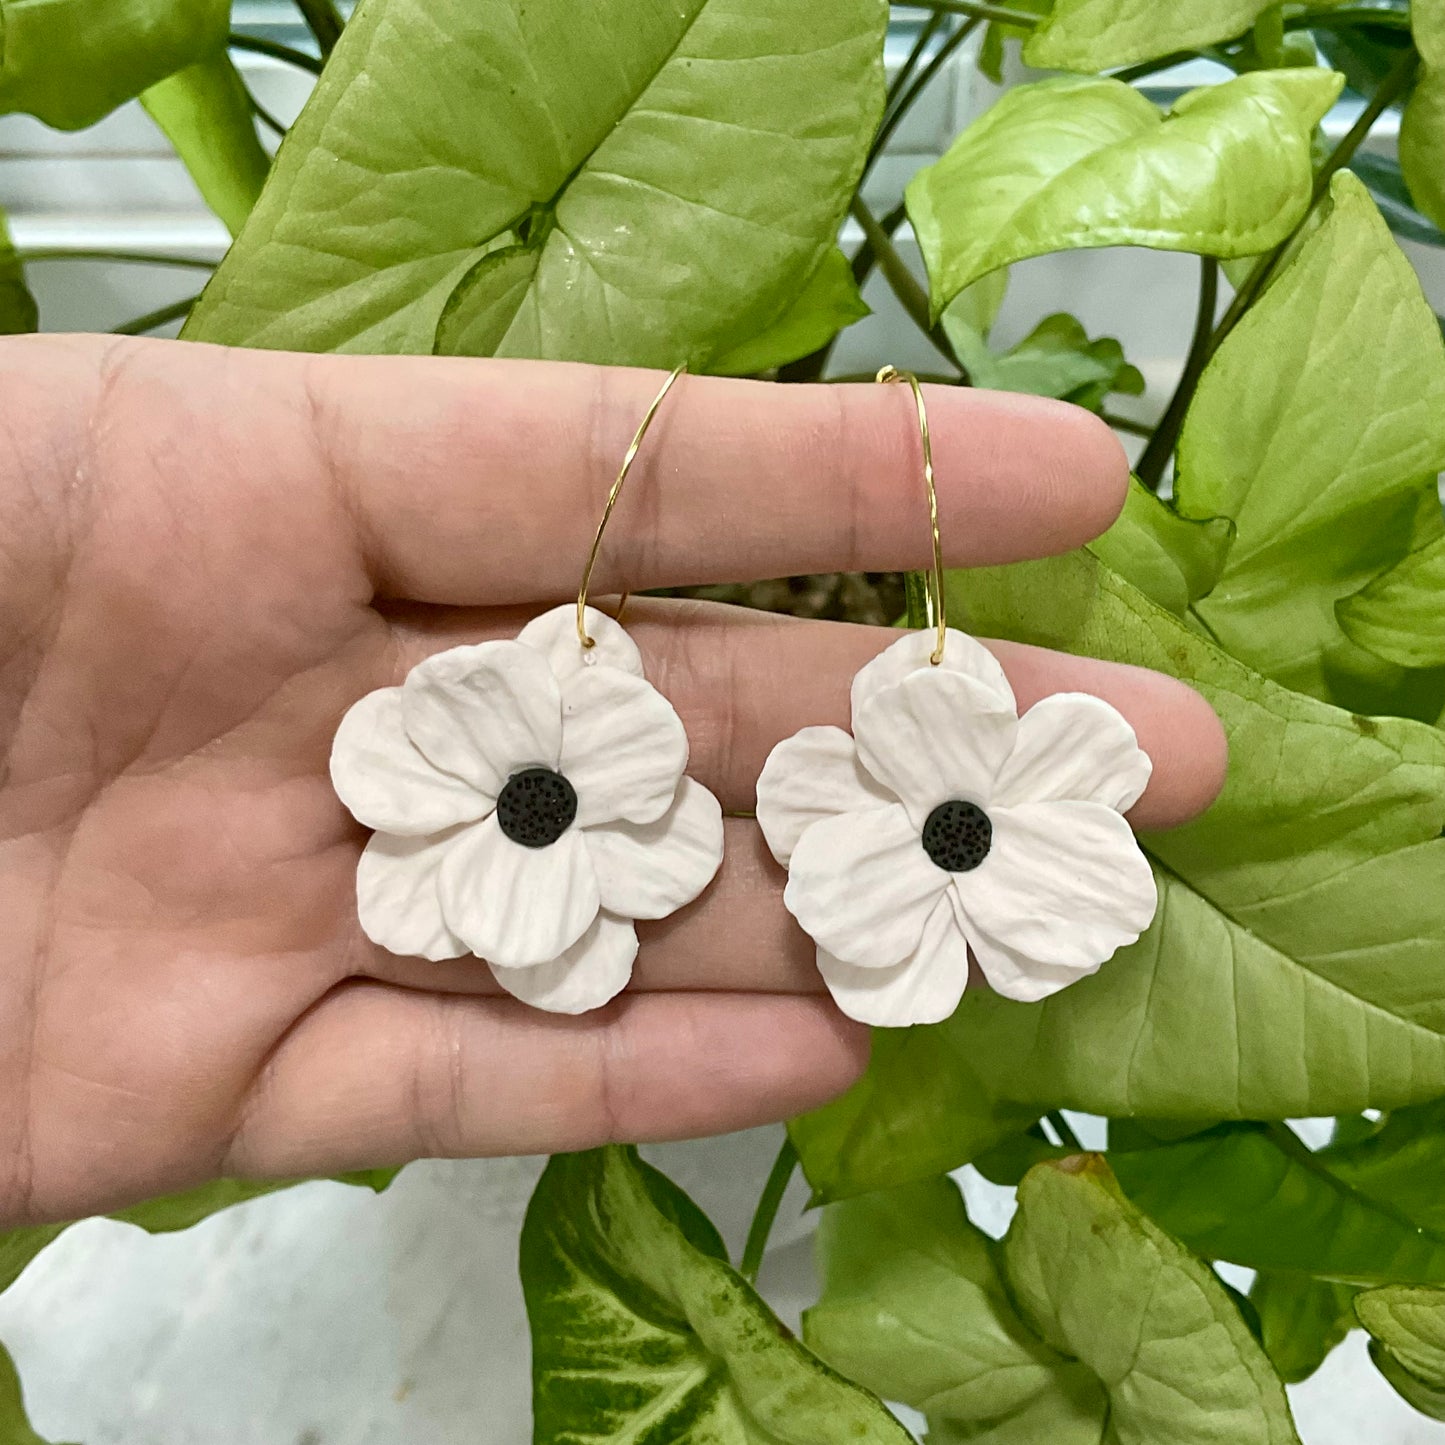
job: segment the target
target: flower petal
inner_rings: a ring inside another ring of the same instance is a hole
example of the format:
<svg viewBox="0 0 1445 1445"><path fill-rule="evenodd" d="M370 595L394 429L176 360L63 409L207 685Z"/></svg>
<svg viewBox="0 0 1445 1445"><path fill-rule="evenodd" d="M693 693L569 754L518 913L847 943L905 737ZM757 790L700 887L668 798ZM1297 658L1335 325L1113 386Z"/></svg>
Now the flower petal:
<svg viewBox="0 0 1445 1445"><path fill-rule="evenodd" d="M432 838L398 837L378 832L370 839L358 863L356 883L358 915L363 932L374 943L397 955L437 961L461 957L469 952L467 945L450 931L443 918L437 888L438 871L446 851L458 835L457 829Z"/></svg>
<svg viewBox="0 0 1445 1445"><path fill-rule="evenodd" d="M446 925L477 955L502 967L530 966L556 959L579 939L595 919L600 905L596 878L581 832L572 827L555 843L543 848L527 848L506 838L494 816L466 830L445 852L438 878L438 893Z"/></svg>
<svg viewBox="0 0 1445 1445"><path fill-rule="evenodd" d="M936 634L933 630L909 632L867 664L855 675L852 685L852 715L855 722L864 704L878 693L920 670L955 672L968 676L997 694L1003 703L1016 711L1014 694L1001 666L990 650L966 633L948 628L943 658L935 668L930 660L936 644Z"/></svg>
<svg viewBox="0 0 1445 1445"><path fill-rule="evenodd" d="M1013 752L1000 771L992 800L998 806L1061 800L1098 802L1123 813L1141 797L1152 773L1152 761L1140 747L1134 729L1113 706L1096 697L1078 692L1045 697L1022 716Z"/></svg>
<svg viewBox="0 0 1445 1445"><path fill-rule="evenodd" d="M784 900L788 909L819 946L843 962L861 967L884 968L899 963L915 950L937 900L947 892L950 875L935 866L924 852L919 834L902 805L892 805L820 820L805 830L793 853Z"/></svg>
<svg viewBox="0 0 1445 1445"><path fill-rule="evenodd" d="M811 726L774 746L756 783L756 817L775 859L786 867L803 832L814 822L846 812L858 812L897 801L861 767L853 738L837 727Z"/></svg>
<svg viewBox="0 0 1445 1445"><path fill-rule="evenodd" d="M584 667L603 665L614 666L639 677L644 675L641 655L635 643L616 620L592 607L586 609L586 628L596 645L592 650L583 648L577 632L575 604L569 603L551 610L532 620L518 634L517 641L538 651L546 657L557 680L563 681Z"/></svg>
<svg viewBox="0 0 1445 1445"><path fill-rule="evenodd" d="M980 967L989 943L1000 945L1027 959L1052 968L1088 970L1109 959L1120 947L1133 942L1148 928L1157 907L1157 891L1152 871L1126 820L1112 808L1092 802L1047 802L992 810L992 851L973 872L953 875L968 936L980 944Z"/></svg>
<svg viewBox="0 0 1445 1445"><path fill-rule="evenodd" d="M1100 963L1078 968L1044 964L997 942L983 937L974 930L969 942L980 969L992 990L1004 997L1021 1002L1039 1002L1073 983L1098 971Z"/></svg>
<svg viewBox="0 0 1445 1445"><path fill-rule="evenodd" d="M956 798L985 806L989 803L998 771L1013 750L1018 721L1013 711L974 677L935 669L913 673L869 699L854 721L859 758L870 774L900 798L920 831L932 810L941 803Z"/></svg>
<svg viewBox="0 0 1445 1445"><path fill-rule="evenodd" d="M688 743L683 724L670 703L647 682L613 667L579 670L562 683L563 721L560 768L576 791L578 799L577 826L584 827L621 820L636 823L654 822L671 806L688 760Z"/></svg>
<svg viewBox="0 0 1445 1445"><path fill-rule="evenodd" d="M637 934L631 922L601 911L583 936L555 960L529 967L509 968L493 965L491 971L498 983L510 994L533 1007L554 1013L576 1015L600 1008L621 992L628 982L638 950Z"/></svg>
<svg viewBox="0 0 1445 1445"><path fill-rule="evenodd" d="M863 968L846 964L820 949L817 957L820 973L841 1010L856 1021L879 1027L901 1027L942 1022L953 1014L961 1001L969 976L968 946L958 925L950 898L938 899L926 922L922 938L912 953L902 962L887 968Z"/></svg>
<svg viewBox="0 0 1445 1445"><path fill-rule="evenodd" d="M684 775L671 808L660 819L648 824L613 823L588 829L583 833L596 871L603 910L630 919L662 919L699 897L717 873L723 857L723 824L720 803L702 784Z"/></svg>
<svg viewBox="0 0 1445 1445"><path fill-rule="evenodd" d="M330 770L335 792L354 817L365 826L400 836L425 836L483 816L491 810L495 801L452 775L439 771L414 746L403 728L401 687L376 690L355 703L340 722L332 748Z"/></svg>
<svg viewBox="0 0 1445 1445"><path fill-rule="evenodd" d="M559 687L545 658L534 649L509 640L449 649L414 666L403 685L402 708L406 730L413 743L432 763L495 798L511 775L528 767L556 768L561 738L561 701Z"/></svg>

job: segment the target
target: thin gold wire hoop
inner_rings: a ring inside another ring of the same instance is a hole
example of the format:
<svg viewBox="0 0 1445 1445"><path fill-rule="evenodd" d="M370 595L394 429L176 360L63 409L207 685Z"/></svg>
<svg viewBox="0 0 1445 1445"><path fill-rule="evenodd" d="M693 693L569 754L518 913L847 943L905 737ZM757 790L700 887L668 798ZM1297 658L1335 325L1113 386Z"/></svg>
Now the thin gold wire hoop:
<svg viewBox="0 0 1445 1445"><path fill-rule="evenodd" d="M931 665L937 666L942 664L946 644L947 624L940 528L931 436L926 407L920 383L914 374L889 365L878 371L876 379L879 384L907 383L911 389L916 409L922 448L924 477L927 489L933 554L932 588L928 591L929 624L936 628L936 645L930 656Z"/></svg>
<svg viewBox="0 0 1445 1445"><path fill-rule="evenodd" d="M688 368L685 362L672 371L647 410L625 454L618 474L609 492L584 570L577 600L577 630L580 643L585 650L592 650L598 644L587 632L585 616L590 582L600 551L605 531L626 480L651 425L671 389ZM624 593L622 602L625 606L628 594Z"/></svg>

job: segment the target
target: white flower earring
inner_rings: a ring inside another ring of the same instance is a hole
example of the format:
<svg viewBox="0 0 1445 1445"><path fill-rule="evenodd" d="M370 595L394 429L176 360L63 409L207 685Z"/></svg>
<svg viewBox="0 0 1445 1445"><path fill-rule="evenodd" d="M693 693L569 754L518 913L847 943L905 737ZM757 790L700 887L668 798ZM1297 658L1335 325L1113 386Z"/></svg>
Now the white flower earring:
<svg viewBox="0 0 1445 1445"><path fill-rule="evenodd" d="M888 367L879 382L908 381L915 401L930 508L934 561L928 632L910 632L864 667L851 683L853 736L836 727L808 727L774 748L757 783L757 818L774 857L789 870L784 903L818 945L818 968L840 1009L858 1021L888 1028L939 1022L955 1012L968 980L970 950L993 990L1014 1000L1038 1001L1093 972L1150 925L1158 903L1152 871L1122 813L1142 795L1153 768L1126 719L1104 701L1086 694L1052 695L1021 715L998 660L980 642L947 626L932 449L923 394L915 377Z"/></svg>
<svg viewBox="0 0 1445 1445"><path fill-rule="evenodd" d="M357 866L359 923L370 940L397 954L441 960L476 954L510 994L542 1010L575 1015L603 1006L627 984L639 946L634 920L664 918L700 895L718 871L724 850L721 809L711 792L685 774L689 742L673 706L645 680L639 650L619 623L587 605L588 589L607 523L651 422L685 368L678 368L659 391L637 432L607 498L576 601L538 616L514 639L453 648L415 666L402 684L363 696L345 715L334 741L330 770L336 793L360 823L375 830Z"/></svg>

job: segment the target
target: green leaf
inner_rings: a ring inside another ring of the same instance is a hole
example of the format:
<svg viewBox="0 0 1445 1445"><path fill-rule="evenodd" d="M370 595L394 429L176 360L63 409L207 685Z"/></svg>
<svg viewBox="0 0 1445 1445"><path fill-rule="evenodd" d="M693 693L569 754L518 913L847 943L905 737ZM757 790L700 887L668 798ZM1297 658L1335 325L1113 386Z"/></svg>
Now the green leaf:
<svg viewBox="0 0 1445 1445"><path fill-rule="evenodd" d="M1356 704L1365 699L1349 690L1353 673L1372 668L1339 629L1334 607L1407 552L1422 506L1435 509L1433 476L1445 463L1445 344L1413 271L1357 177L1342 172L1331 186L1332 212L1283 274L1234 330L1205 371L1181 435L1176 492L1180 512L1198 517L1230 516L1237 534L1216 588L1194 608L1211 633L1235 656L1297 691Z"/></svg>
<svg viewBox="0 0 1445 1445"><path fill-rule="evenodd" d="M1095 410L1112 391L1141 395L1145 388L1144 377L1126 361L1121 344L1112 337L1090 341L1081 323L1071 315L1059 313L1043 320L1029 336L1005 353L991 351L982 331L961 318L957 299L944 315L942 326L975 387L1066 399Z"/></svg>
<svg viewBox="0 0 1445 1445"><path fill-rule="evenodd" d="M1179 51L1196 49L1239 36L1250 30L1259 16L1273 6L1276 0L1058 0L1051 15L1024 44L1025 62L1038 68L1093 72L1153 59Z"/></svg>
<svg viewBox="0 0 1445 1445"><path fill-rule="evenodd" d="M391 352L457 351L703 369L777 323L830 250L884 104L882 45L889 14L885 0L840 0L822 7L779 6L767 0L688 0L640 7L628 0L605 0L580 8L569 0L366 0L348 26L281 152L254 215L201 299L184 334L200 340L295 349Z"/></svg>
<svg viewBox="0 0 1445 1445"><path fill-rule="evenodd" d="M1425 66L1404 109L1399 136L1399 156L1401 168L1416 206L1438 226L1445 226L1445 0L1413 0L1411 7L1412 33Z"/></svg>
<svg viewBox="0 0 1445 1445"><path fill-rule="evenodd" d="M645 1445L811 1445L826 1439L881 1445L909 1445L908 1434L875 1398L827 1368L789 1334L754 1291L729 1265L718 1233L685 1195L629 1149L614 1147L551 1159L533 1197L521 1237L521 1271L532 1332L536 1445L588 1440Z"/></svg>
<svg viewBox="0 0 1445 1445"><path fill-rule="evenodd" d="M230 22L230 0L0 0L0 112L26 112L54 127L69 130L85 128L171 74L224 49Z"/></svg>
<svg viewBox="0 0 1445 1445"><path fill-rule="evenodd" d="M0 1345L0 1439L7 1445L49 1445L31 1426L24 1404L22 1388L18 1373L9 1352Z"/></svg>
<svg viewBox="0 0 1445 1445"><path fill-rule="evenodd" d="M988 24L979 52L978 67L996 86L1004 83L1003 66L1009 41L1025 42L1032 28L995 21ZM1053 8L1054 0L1016 0L1009 8L1039 16L1046 16Z"/></svg>
<svg viewBox="0 0 1445 1445"><path fill-rule="evenodd" d="M1352 1187L1390 1206L1423 1230L1445 1235L1445 1192L1439 1185L1445 1174L1445 1099L1393 1111L1364 1138L1350 1139L1347 1135L1319 1152L1318 1158Z"/></svg>
<svg viewBox="0 0 1445 1445"><path fill-rule="evenodd" d="M1445 667L1445 537L1437 537L1432 543L1412 553L1357 592L1338 601L1336 608L1339 625L1353 642L1387 660L1410 669Z"/></svg>
<svg viewBox="0 0 1445 1445"><path fill-rule="evenodd" d="M1159 605L1182 618L1192 603L1212 590L1220 576L1234 535L1234 525L1227 517L1202 521L1183 517L1132 477L1124 508L1117 522L1091 546L1096 557Z"/></svg>
<svg viewBox="0 0 1445 1445"><path fill-rule="evenodd" d="M1287 1383L1298 1383L1312 1375L1355 1325L1353 1303L1357 1290L1351 1286L1295 1274L1259 1272L1248 1294L1260 1321L1263 1346L1278 1374Z"/></svg>
<svg viewBox="0 0 1445 1445"><path fill-rule="evenodd" d="M931 1443L986 1439L993 1445L1099 1445L1189 1445L1209 1439L1275 1445L1296 1441L1280 1383L1218 1278L1125 1201L1099 1156L1078 1156L1031 1170L1019 1189L1019 1212L1000 1248L970 1225L954 1185L943 1179L830 1207L819 1239L825 1285L820 1303L805 1316L806 1337L820 1353L885 1396L921 1409L929 1419Z"/></svg>
<svg viewBox="0 0 1445 1445"><path fill-rule="evenodd" d="M1279 687L1230 658L1083 552L1065 558L967 573L950 592L950 612L972 631L1153 668L1190 679L1216 707L1231 741L1231 771L1222 799L1200 821L1145 841L1157 864L1161 908L1149 932L1091 976L1041 1004L1020 1004L971 990L953 1020L935 1027L877 1033L870 1069L848 1095L791 1126L809 1178L820 1197L832 1198L945 1172L1060 1106L1119 1118L1240 1120L1326 1115L1424 1102L1445 1093L1445 898L1438 884L1445 861L1445 734L1417 722L1359 717Z"/></svg>
<svg viewBox="0 0 1445 1445"><path fill-rule="evenodd" d="M709 369L714 374L743 376L760 374L785 365L822 348L842 330L872 313L860 294L849 259L835 247L825 252L822 263L817 267L780 318L748 342L711 362Z"/></svg>
<svg viewBox="0 0 1445 1445"><path fill-rule="evenodd" d="M969 1221L956 1185L941 1178L828 1207L823 1217L817 1244L822 1286L820 1302L804 1314L804 1338L821 1357L881 1396L922 1411L928 1419L930 1445L983 1437L997 1445L1098 1445L1100 1422L1109 1405L1102 1385L1087 1369L1045 1344L1018 1315L1001 1275L1001 1250Z"/></svg>
<svg viewBox="0 0 1445 1445"><path fill-rule="evenodd" d="M977 336L987 341L1007 293L1010 274L1006 268L988 274L956 296L943 315L941 323L950 342L955 345L971 336Z"/></svg>
<svg viewBox="0 0 1445 1445"><path fill-rule="evenodd" d="M1388 75L1403 51L1410 47L1411 39L1404 14L1381 8L1378 12L1378 22L1372 17L1369 23L1313 30L1315 41L1329 64L1345 75L1350 88L1361 96L1373 95Z"/></svg>
<svg viewBox="0 0 1445 1445"><path fill-rule="evenodd" d="M191 65L142 92L139 101L173 145L206 202L233 235L238 233L258 198L269 171L270 159L259 141L248 91L224 50Z"/></svg>
<svg viewBox="0 0 1445 1445"><path fill-rule="evenodd" d="M936 317L963 288L999 267L1052 251L1123 245L1236 257L1262 253L1285 239L1305 214L1312 188L1310 134L1340 92L1341 76L1314 68L1255 73L1181 97L1167 119L1135 88L1113 79L1059 78L1013 89L965 131L938 163L919 172L906 190L907 206L928 268Z"/></svg>
<svg viewBox="0 0 1445 1445"><path fill-rule="evenodd" d="M1171 1234L1202 1255L1260 1269L1329 1277L1361 1284L1391 1282L1445 1283L1445 1235L1422 1229L1398 1209L1355 1188L1331 1170L1327 1158L1314 1155L1283 1125L1227 1124L1179 1142L1136 1151L1110 1152L1109 1159L1121 1186L1132 1201Z"/></svg>
<svg viewBox="0 0 1445 1445"><path fill-rule="evenodd" d="M1361 1294L1354 1303L1357 1317L1372 1337L1371 1356L1387 1380L1409 1404L1432 1419L1445 1420L1445 1290L1400 1286L1390 1286Z"/></svg>
<svg viewBox="0 0 1445 1445"><path fill-rule="evenodd" d="M25 281L24 270L14 247L4 214L0 211L0 336L34 332L38 326L38 309L34 298Z"/></svg>

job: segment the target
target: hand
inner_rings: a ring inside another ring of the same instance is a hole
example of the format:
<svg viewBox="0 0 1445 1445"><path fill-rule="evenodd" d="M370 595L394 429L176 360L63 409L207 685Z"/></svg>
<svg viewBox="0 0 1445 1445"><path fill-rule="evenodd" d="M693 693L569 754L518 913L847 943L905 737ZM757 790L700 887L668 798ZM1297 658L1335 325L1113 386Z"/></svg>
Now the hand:
<svg viewBox="0 0 1445 1445"><path fill-rule="evenodd" d="M5 409L0 451L0 956L3 991L0 1224L78 1217L227 1175L281 1178L396 1163L420 1156L532 1153L731 1130L805 1110L848 1086L866 1061L867 1039L820 994L812 947L781 907L781 881L751 819L729 819L722 875L696 906L645 932L633 988L606 1010L576 1020L542 1015L498 994L484 966L399 959L369 944L356 926L353 874L365 836L334 797L326 770L331 736L348 705L438 649L515 632L541 609L573 596L604 495L658 376L567 365L257 354L175 343L39 337L0 343ZM895 387L779 387L690 377L675 390L654 428L607 536L595 592L928 564L929 540L909 398ZM680 711L693 744L691 771L735 813L752 808L754 779L773 744L808 723L847 723L848 680L893 634L696 604L636 600L627 617L654 682ZM1125 496L1126 460L1101 422L1057 402L931 388L944 541L953 565L1036 557L1079 545L1109 525ZM1022 705L1061 688L1095 691L1128 715L1157 768L1132 818L1143 827L1177 824L1207 804L1223 779L1223 735L1204 701L1172 679L999 643Z"/></svg>

